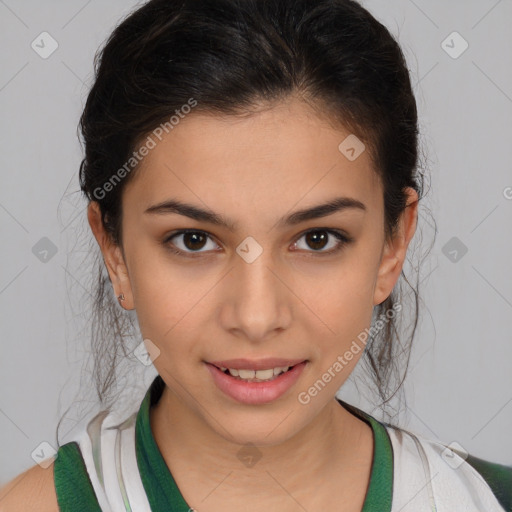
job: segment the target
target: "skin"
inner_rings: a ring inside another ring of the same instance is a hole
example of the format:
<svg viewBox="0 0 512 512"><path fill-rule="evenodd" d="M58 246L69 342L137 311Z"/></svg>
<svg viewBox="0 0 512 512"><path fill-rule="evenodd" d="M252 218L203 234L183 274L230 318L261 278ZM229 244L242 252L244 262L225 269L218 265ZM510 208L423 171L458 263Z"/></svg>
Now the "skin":
<svg viewBox="0 0 512 512"><path fill-rule="evenodd" d="M123 308L136 310L142 336L160 351L153 363L167 385L161 399L151 411L150 421L155 440L186 501L199 512L235 510L254 511L264 509L290 511L344 505L344 510L361 510L368 485L373 454L373 438L370 426L339 405L334 396L356 366L363 349L305 406L298 401L298 393L308 390L370 324L374 306L387 299L400 275L409 242L416 228L418 197L414 189L408 189L408 206L403 212L396 237L385 241L383 190L366 151L350 162L337 147L351 132L328 123L297 97L245 118L194 113L187 116L143 159L140 171L123 191L122 248L113 244L102 226L97 203L91 202L88 213L89 224L102 251L116 296L124 294ZM260 405L240 404L216 388L204 361L238 358L260 359L271 356L309 360L297 383L278 400ZM176 214L152 215L143 212L149 207L171 198L209 209L238 223L236 231ZM277 220L297 210L322 204L340 195L363 201L367 211L349 209L296 225L281 227ZM318 247L303 233L311 228L341 230L354 239L332 255L325 254L339 243L332 234ZM254 238L264 251L254 262L248 264L235 250L248 235ZM246 467L236 455L245 443L257 445L262 458L252 467ZM165 243L174 230L197 229L209 235L201 244L180 235ZM180 256L169 251L172 243L187 254Z"/></svg>

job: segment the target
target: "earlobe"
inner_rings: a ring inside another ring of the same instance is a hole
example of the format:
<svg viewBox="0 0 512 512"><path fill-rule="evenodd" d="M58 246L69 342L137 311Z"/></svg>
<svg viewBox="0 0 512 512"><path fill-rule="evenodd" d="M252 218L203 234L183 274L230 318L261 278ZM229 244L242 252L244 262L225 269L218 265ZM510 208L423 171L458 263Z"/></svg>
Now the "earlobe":
<svg viewBox="0 0 512 512"><path fill-rule="evenodd" d="M105 230L101 216L99 205L96 201L90 201L87 212L89 224L102 253L104 262L108 272L113 288L114 294L118 297L119 303L126 310L134 309L131 285L127 269L122 252L120 247L114 243L109 235ZM119 300L120 296L124 297L124 300Z"/></svg>
<svg viewBox="0 0 512 512"><path fill-rule="evenodd" d="M383 302L389 297L400 275L406 256L409 243L415 233L417 220L418 198L417 192L408 186L407 191L408 196L407 205L401 215L397 231L393 239L385 242L385 246L383 251L375 285L373 301L374 306Z"/></svg>
<svg viewBox="0 0 512 512"><path fill-rule="evenodd" d="M113 265L116 282L111 278L116 296L119 300L119 304L125 309L130 310L134 309L134 304L131 285L127 267L124 261L124 258L121 250L119 246L115 246L114 251L115 253ZM120 296L123 300L119 299Z"/></svg>

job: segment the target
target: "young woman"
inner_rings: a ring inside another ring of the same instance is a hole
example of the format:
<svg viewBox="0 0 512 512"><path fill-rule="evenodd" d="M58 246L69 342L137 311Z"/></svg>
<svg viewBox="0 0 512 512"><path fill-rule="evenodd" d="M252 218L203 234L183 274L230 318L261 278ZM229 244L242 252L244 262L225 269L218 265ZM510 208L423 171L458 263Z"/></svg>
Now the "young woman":
<svg viewBox="0 0 512 512"><path fill-rule="evenodd" d="M512 467L490 463L381 421L335 397L361 358L366 358L383 398L402 347L395 325L407 297L398 295L396 287L416 225L423 178L418 169L417 109L404 56L389 31L353 0L152 0L127 17L115 30L103 49L81 121L86 153L80 169L81 188L89 202L88 221L101 251L110 282L100 281L97 306L112 314L109 299L116 296L118 312L135 311L146 354L158 373L135 414L123 419L107 409L93 418L78 438L61 446L50 470L35 466L4 489L3 510L178 512L293 511L512 511ZM115 314L109 320L117 342L122 341L122 324Z"/></svg>

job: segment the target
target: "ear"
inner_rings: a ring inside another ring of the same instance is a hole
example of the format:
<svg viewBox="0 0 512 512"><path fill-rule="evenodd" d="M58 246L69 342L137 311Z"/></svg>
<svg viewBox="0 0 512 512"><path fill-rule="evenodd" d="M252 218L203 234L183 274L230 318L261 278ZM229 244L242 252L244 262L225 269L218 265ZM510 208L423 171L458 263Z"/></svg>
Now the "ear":
<svg viewBox="0 0 512 512"><path fill-rule="evenodd" d="M383 303L391 293L400 275L405 259L409 243L415 232L417 223L418 205L418 194L413 188L407 187L406 192L408 196L405 208L400 217L396 234L391 241L386 241L382 254L374 291L373 305Z"/></svg>
<svg viewBox="0 0 512 512"><path fill-rule="evenodd" d="M104 262L107 268L113 287L116 297L123 293L125 300L119 302L124 309L134 309L134 303L131 284L121 248L113 242L111 237L105 230L101 217L101 213L99 205L95 200L89 203L87 213L89 224L103 255Z"/></svg>

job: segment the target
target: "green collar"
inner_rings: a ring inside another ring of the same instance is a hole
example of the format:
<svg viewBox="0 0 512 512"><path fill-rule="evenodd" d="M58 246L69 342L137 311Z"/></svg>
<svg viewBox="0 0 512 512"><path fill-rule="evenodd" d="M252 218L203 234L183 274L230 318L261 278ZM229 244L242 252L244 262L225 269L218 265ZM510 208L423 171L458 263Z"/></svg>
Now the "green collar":
<svg viewBox="0 0 512 512"><path fill-rule="evenodd" d="M157 512L166 510L174 512L187 512L191 509L182 496L173 477L164 460L153 436L150 426L149 415L150 407L157 403L166 385L159 374L154 380L145 395L137 415L135 430L137 463L141 477L152 511ZM374 436L374 453L370 481L362 512L370 512L376 510L383 512L391 512L393 481L393 455L391 443L384 425L363 411L338 399L338 403L370 425Z"/></svg>

